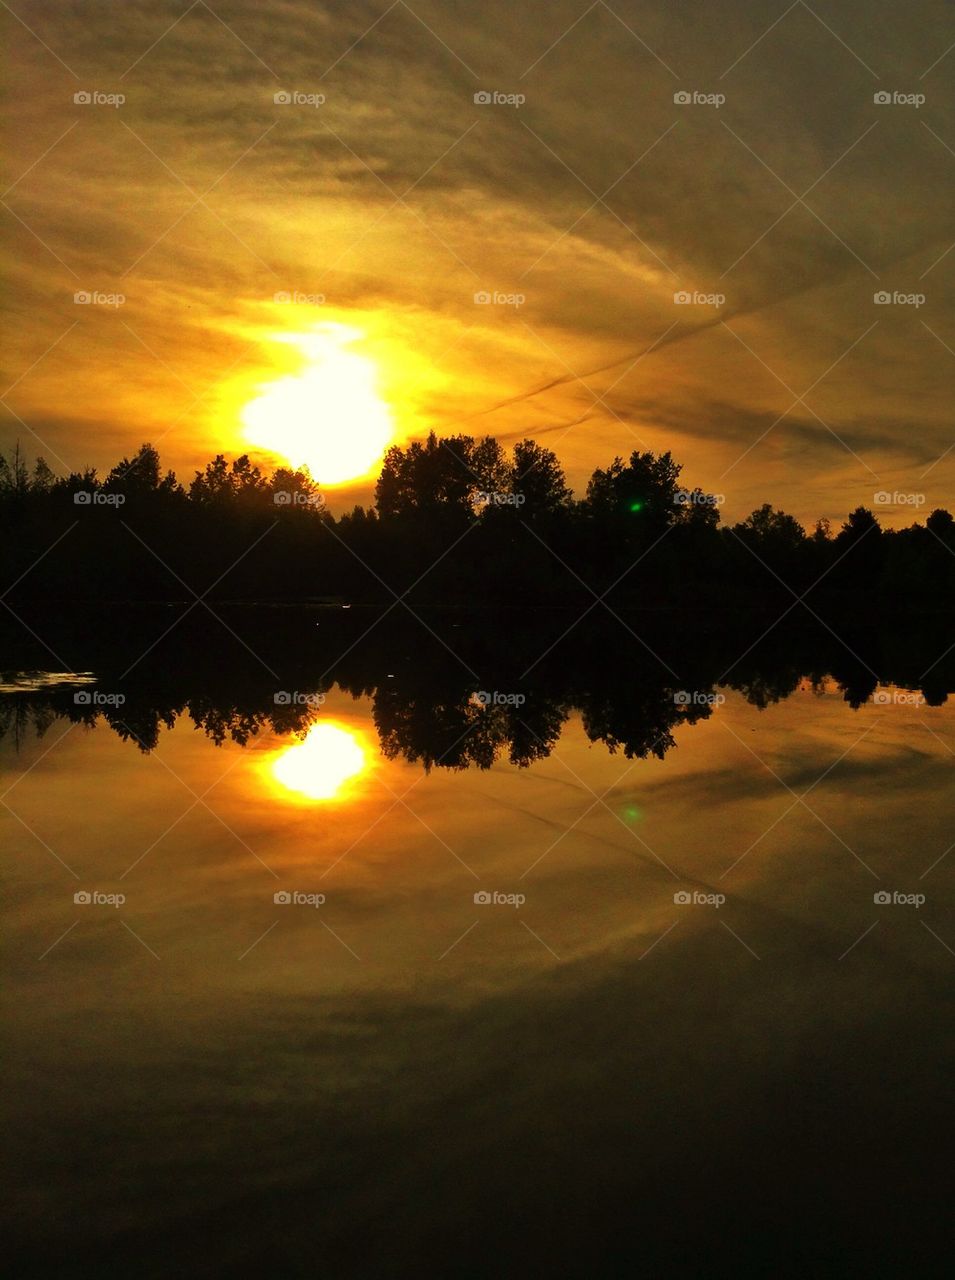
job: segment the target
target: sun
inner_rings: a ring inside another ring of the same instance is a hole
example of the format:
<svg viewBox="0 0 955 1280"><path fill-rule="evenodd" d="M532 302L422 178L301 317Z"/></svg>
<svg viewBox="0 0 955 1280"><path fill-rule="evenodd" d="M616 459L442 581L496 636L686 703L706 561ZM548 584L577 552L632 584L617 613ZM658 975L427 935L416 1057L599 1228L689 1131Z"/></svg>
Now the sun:
<svg viewBox="0 0 955 1280"><path fill-rule="evenodd" d="M241 411L245 439L255 446L285 457L293 467L305 467L321 486L336 486L362 478L372 472L396 434L390 408L378 392L378 370L371 359L349 348L363 336L359 330L341 324L325 322L307 333L275 335L275 340L295 346L307 362L301 372L267 383Z"/></svg>
<svg viewBox="0 0 955 1280"><path fill-rule="evenodd" d="M361 775L366 769L366 754L357 733L333 721L313 724L303 740L284 749L271 762L271 776L283 789L310 800L341 799L346 792L345 784Z"/></svg>

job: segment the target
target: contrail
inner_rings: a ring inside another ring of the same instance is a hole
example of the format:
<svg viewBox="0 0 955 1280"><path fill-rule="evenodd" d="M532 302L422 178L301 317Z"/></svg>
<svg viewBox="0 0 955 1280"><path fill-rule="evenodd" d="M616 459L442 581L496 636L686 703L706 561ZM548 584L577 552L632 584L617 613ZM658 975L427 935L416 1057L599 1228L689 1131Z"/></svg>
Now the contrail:
<svg viewBox="0 0 955 1280"><path fill-rule="evenodd" d="M519 393L445 425L458 426L532 399L556 388L608 372L630 361L634 363L645 356L678 342L686 341L723 323L743 315L755 314L767 308L811 292L822 285L829 286L837 279L853 273L857 268L855 263L850 263L840 272L829 272L815 280L795 287L788 292L776 293L751 305L728 310L690 328L671 329L642 350L633 351L580 374L572 373L563 374L527 391ZM878 265L883 270L905 260L926 246L922 245L915 249L910 249ZM535 435L560 429L560 425L538 429ZM504 437L526 434L521 432L508 432Z"/></svg>

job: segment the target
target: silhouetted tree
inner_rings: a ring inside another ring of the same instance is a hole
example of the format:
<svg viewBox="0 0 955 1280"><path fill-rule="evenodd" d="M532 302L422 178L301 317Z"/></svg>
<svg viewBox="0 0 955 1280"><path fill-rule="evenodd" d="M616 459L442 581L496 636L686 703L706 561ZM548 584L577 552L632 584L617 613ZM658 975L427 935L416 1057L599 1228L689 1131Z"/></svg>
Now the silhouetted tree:
<svg viewBox="0 0 955 1280"><path fill-rule="evenodd" d="M871 511L861 506L852 511L834 541L834 550L837 560L834 572L838 583L844 590L872 592L878 586L882 573L884 561L881 526Z"/></svg>
<svg viewBox="0 0 955 1280"><path fill-rule="evenodd" d="M309 600L342 598L371 604L392 603L407 591L406 605L590 605L596 592L610 608L773 609L796 593L814 610L855 611L886 596L920 607L950 609L955 601L955 519L942 507L908 529L883 531L871 511L859 506L833 538L827 520L819 521L810 538L795 518L765 502L730 530L721 526L716 496L679 485L681 468L668 453L638 452L593 471L584 499L575 501L555 452L527 438L507 454L492 437L430 436L387 451L376 483L374 509L357 508L335 520L308 471L283 466L268 474L246 453L232 460L219 453L184 488L148 442L100 478L93 467L58 478L41 457L30 469L18 446L0 462L0 589L15 583L15 594L40 598L179 599L211 590L212 598Z"/></svg>
<svg viewBox="0 0 955 1280"><path fill-rule="evenodd" d="M940 508L934 510L926 520L926 527L943 541L950 544L955 536L955 519L950 512L945 509Z"/></svg>
<svg viewBox="0 0 955 1280"><path fill-rule="evenodd" d="M567 510L572 500L572 493L566 482L565 474L554 452L537 444L533 440L525 439L514 446L512 467L508 487L510 491L523 499L519 509L525 520L548 516L552 517Z"/></svg>
<svg viewBox="0 0 955 1280"><path fill-rule="evenodd" d="M649 452L641 453L634 450L627 465L617 456L608 468L595 470L588 484L586 499L591 515L598 520L626 517L632 528L641 530L641 535L659 536L676 518L676 503L677 481L683 468L666 452L658 457Z"/></svg>

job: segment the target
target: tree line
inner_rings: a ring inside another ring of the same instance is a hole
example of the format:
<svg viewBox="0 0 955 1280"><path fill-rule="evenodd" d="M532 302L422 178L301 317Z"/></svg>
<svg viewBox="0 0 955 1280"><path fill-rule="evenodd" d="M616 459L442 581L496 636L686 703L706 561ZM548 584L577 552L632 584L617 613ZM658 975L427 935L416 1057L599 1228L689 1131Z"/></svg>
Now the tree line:
<svg viewBox="0 0 955 1280"><path fill-rule="evenodd" d="M212 599L310 601L326 598L362 604L561 606L585 601L620 608L761 606L804 598L818 606L856 605L950 609L955 585L955 518L942 508L902 530L884 529L870 508L858 506L836 531L821 519L810 533L792 516L765 503L736 525L722 524L719 497L681 484L682 466L668 453L638 452L594 471L582 498L574 498L556 453L527 438L507 452L495 438L430 434L426 440L388 449L375 486L374 503L335 517L328 511L320 486L305 470L282 467L266 474L245 455L230 460L220 453L183 485L148 442L101 478L93 468L58 477L41 457L30 466L18 449L0 459L0 589L15 599L171 600Z"/></svg>
<svg viewBox="0 0 955 1280"><path fill-rule="evenodd" d="M173 661L167 648L149 665L118 681L105 671L94 685L64 675L57 685L14 692L0 698L0 741L42 737L60 719L92 729L103 724L139 751L149 752L183 717L217 746L230 742L245 747L265 736L301 737L330 713L313 694L339 692L371 702L372 720L383 756L445 770L486 769L503 759L522 768L554 752L569 718L578 716L587 739L631 759L662 758L676 746L679 727L703 722L712 716L719 689L733 689L759 710L802 692L819 697L834 684L849 708L871 707L879 714L892 713L877 691L881 679L910 688L881 695L890 704L942 706L955 684L955 658L932 664L931 678L918 677L939 650L905 642L894 652L866 653L880 665L879 673L827 634L780 637L774 647L746 653L725 643L684 650L677 660L687 688L651 656L637 662L619 627L603 638L596 657L593 645L564 650L558 662L522 681L515 669L484 669L480 678L492 686L523 689L523 702L481 699L458 660L426 635L416 640L418 661L395 673L382 673L392 642L383 637L342 654L336 639L332 672L322 673L327 661L312 654L295 681L310 694L292 698L276 691L255 663L242 665L243 650L214 655L181 636Z"/></svg>

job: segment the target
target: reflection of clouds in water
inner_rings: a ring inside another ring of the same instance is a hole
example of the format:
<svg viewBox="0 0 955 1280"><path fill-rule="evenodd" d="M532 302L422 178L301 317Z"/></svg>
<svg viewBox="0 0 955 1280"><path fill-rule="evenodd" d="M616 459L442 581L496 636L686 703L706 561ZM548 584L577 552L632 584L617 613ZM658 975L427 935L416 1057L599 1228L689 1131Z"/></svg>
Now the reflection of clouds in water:
<svg viewBox="0 0 955 1280"><path fill-rule="evenodd" d="M164 959L157 966L114 917L86 916L40 966L34 957L76 918L62 868L19 834L31 871L8 921L29 994L13 1027L15 1059L29 1064L12 1102L34 1135L15 1152L35 1193L22 1212L21 1230L43 1236L57 1261L78 1246L69 1224L84 1220L83 1250L106 1256L117 1222L139 1221L142 1241L189 1274L221 1268L224 1255L262 1264L262 1221L281 1222L287 1254L314 1252L318 1204L323 1256L335 1274L366 1274L387 1251L390 1275L451 1272L466 1238L469 1274L495 1274L495 1249L564 1275L664 1262L667 1246L715 1240L744 1204L746 1243L776 1205L788 1231L802 1230L799 1196L867 1211L858 1260L891 1248L895 1235L870 1231L881 1179L908 1213L917 1202L938 1209L929 1170L943 1093L936 992L952 958L913 916L885 914L872 932L874 888L907 889L947 845L947 747L917 726L917 711L895 708L857 749L860 762L899 762L897 782L852 770L855 751L809 796L809 803L881 873L878 883L798 804L724 881L722 872L793 800L715 718L680 729L680 751L632 764L591 744L574 715L551 761L458 773L382 761L386 786L316 822L316 808L275 804L276 779L255 804L232 740L213 752L185 720L164 739L164 760L219 813L229 829L198 814L163 833L192 799L165 769L105 734L71 735L11 795L22 816L99 885L163 836L126 881L128 922ZM868 723L839 700L792 699L761 712L732 694L723 717L782 777L818 778ZM315 757L342 767L347 746L372 742L372 706L332 692L316 728L342 728ZM302 890L327 892L321 911L272 906L276 886L248 849ZM472 906L476 885L448 849L476 868L482 887L527 895L519 914ZM645 812L638 834L679 872L677 882L593 795L624 801ZM925 919L946 939L943 862L925 883ZM673 903L677 888L725 893L721 909ZM916 740L934 754L939 776L907 765ZM188 1258L169 1221L189 1221ZM947 738L952 712L936 711L931 722ZM277 761L275 738L260 753L265 770ZM310 756L285 737L280 744L293 760ZM415 777L408 805L387 810ZM131 852L116 860L117 831Z"/></svg>
<svg viewBox="0 0 955 1280"><path fill-rule="evenodd" d="M84 1249L107 1248L110 1222L92 1210L107 1195L116 1212L154 1222L156 1192L172 1214L188 1215L189 1275L220 1264L223 1232L233 1255L258 1264L263 1254L262 1222L281 1220L286 1256L315 1250L315 1204L321 1204L322 1252L336 1274L372 1273L383 1255L393 1276L415 1275L424 1255L441 1274L467 1239L468 1275L492 1275L504 1246L557 1273L617 1274L614 1263L666 1262L676 1228L682 1246L715 1240L744 1203L747 1243L775 1204L790 1224L801 1194L836 1204L843 1229L849 1192L868 1199L880 1178L892 1180L893 1203L938 1205L928 1152L940 1083L932 1057L904 1049L931 1034L935 1007L923 974L903 971L874 948L861 963L836 968L812 934L778 939L762 965L699 912L641 961L652 931L561 965L559 978L535 970L535 943L515 959L516 979L466 1002L408 993L297 991L282 985L282 968L269 969L265 991L238 982L217 992L213 1033L203 999L184 1009L160 992L161 1025L106 1094L95 1086L99 1062L111 1043L79 1036L70 1079L90 1088L82 1109L69 1088L23 1100L31 1118L44 1106L87 1174L78 1188L72 1165L58 1161L43 1170L48 1203L78 1205L85 1215ZM769 931L752 909L732 925L760 951ZM33 1053L56 1082L59 1040L39 1037ZM142 1166L143 1126L162 1133L162 1164ZM865 1256L891 1248L891 1238L870 1229L857 1241ZM162 1247L166 1265L187 1248L174 1231ZM849 1151L873 1173L848 1179ZM468 964L487 958L476 930ZM115 1155L109 1163L95 1158L106 1141ZM189 1060L183 1062L182 1026L189 1032ZM26 1150L27 1169L39 1164L36 1151ZM196 1126L209 1138L196 1153ZM781 985L780 969L801 979ZM910 1177L893 1178L911 1158Z"/></svg>

